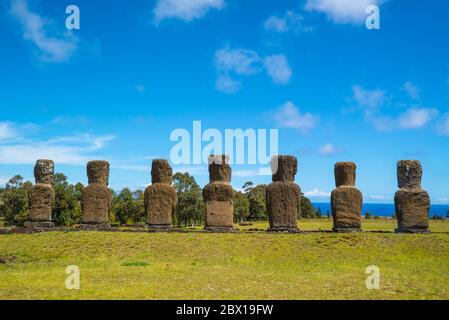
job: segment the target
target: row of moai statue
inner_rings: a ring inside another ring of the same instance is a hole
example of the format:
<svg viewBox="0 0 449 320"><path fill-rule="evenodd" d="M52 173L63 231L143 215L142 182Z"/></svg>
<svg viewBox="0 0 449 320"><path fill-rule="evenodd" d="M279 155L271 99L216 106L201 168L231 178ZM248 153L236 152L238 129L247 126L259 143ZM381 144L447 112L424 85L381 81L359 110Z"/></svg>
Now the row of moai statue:
<svg viewBox="0 0 449 320"><path fill-rule="evenodd" d="M269 232L299 232L297 221L300 211L301 189L295 182L298 166L297 160L294 156L281 155L273 157L271 165L273 173L272 182L266 189L266 206L269 219ZM427 233L429 228L428 218L430 207L430 199L428 193L421 188L422 168L420 161L408 160L400 160L397 166L397 173L399 189L395 196L395 206L398 225L396 232L419 233ZM225 155L214 155L209 157L209 172L210 182L203 188L203 198L205 202L206 230L217 232L234 232L233 223L234 191L231 185L232 168L229 164L229 157ZM355 187L356 175L356 165L351 162L337 162L334 169L336 187L331 194L331 208L334 226L333 230L337 232L357 232L362 230L362 220L361 216L363 200L362 192ZM151 174L153 183L145 189L144 204L149 227L169 230L172 226L177 200L176 189L172 186L173 172L167 160L153 160ZM109 227L109 216L112 198L112 190L108 188L109 176L109 163L105 161L92 161L87 164L87 172L89 184L83 191L82 198L83 225ZM53 227L51 219L55 196L53 187L54 179L54 163L50 160L37 160L34 171L36 183L29 192L30 217L24 226L33 227Z"/></svg>

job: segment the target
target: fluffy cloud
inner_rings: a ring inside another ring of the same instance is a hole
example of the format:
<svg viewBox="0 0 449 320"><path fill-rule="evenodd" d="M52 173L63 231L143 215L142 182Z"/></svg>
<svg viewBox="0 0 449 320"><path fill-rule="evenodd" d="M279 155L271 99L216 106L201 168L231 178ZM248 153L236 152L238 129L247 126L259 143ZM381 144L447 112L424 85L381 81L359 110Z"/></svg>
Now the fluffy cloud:
<svg viewBox="0 0 449 320"><path fill-rule="evenodd" d="M369 195L368 194L367 199L375 201L380 201L391 200L391 198L385 196L379 195Z"/></svg>
<svg viewBox="0 0 449 320"><path fill-rule="evenodd" d="M353 92L353 96L352 99L357 102L358 105L364 108L367 115L375 113L382 107L387 100L386 92L379 89L371 90L365 89L358 85L354 85L352 88Z"/></svg>
<svg viewBox="0 0 449 320"><path fill-rule="evenodd" d="M408 129L416 129L421 128L428 124L432 119L432 118L438 114L437 110L433 108L411 108L399 116L398 120L397 120L399 128Z"/></svg>
<svg viewBox="0 0 449 320"><path fill-rule="evenodd" d="M410 81L408 81L404 83L403 88L409 97L415 100L418 99L419 99L419 88Z"/></svg>
<svg viewBox="0 0 449 320"><path fill-rule="evenodd" d="M16 132L14 128L12 127L10 123L6 122L0 122L0 142L6 140L8 140L15 137L17 133Z"/></svg>
<svg viewBox="0 0 449 320"><path fill-rule="evenodd" d="M241 82L234 78L252 76L260 73L265 70L274 83L283 85L288 84L292 76L292 71L289 65L287 58L282 54L267 56L262 59L256 51L241 48L231 49L228 45L224 48L216 51L215 56L215 66L217 73L216 86L217 90L230 94L236 93L241 87Z"/></svg>
<svg viewBox="0 0 449 320"><path fill-rule="evenodd" d="M45 140L30 138L16 134L10 138L13 140L4 140L0 145L0 164L33 164L37 159L44 158L49 158L54 160L59 163L76 165L83 164L91 158L100 150L104 148L115 137L111 135L104 135L100 136L89 134L78 134L53 138ZM23 128L27 125L8 123L9 127L15 132L22 132L22 130L17 130L14 128Z"/></svg>
<svg viewBox="0 0 449 320"><path fill-rule="evenodd" d="M363 110L366 121L372 124L377 131L387 131L395 129L417 129L425 127L428 124L438 115L438 110L434 108L429 108L414 106L409 108L404 112L398 115L384 115L382 110L390 99L385 92L379 89L371 90L365 89L357 85L353 86L353 93L352 100L357 104L357 108ZM403 87L413 99L413 95L418 94L418 88L414 86L411 82L407 82Z"/></svg>
<svg viewBox="0 0 449 320"><path fill-rule="evenodd" d="M301 113L297 107L293 103L289 101L280 107L278 111L274 113L273 117L277 125L281 127L296 129L302 132L307 132L314 128L318 125L319 121L319 117L310 113Z"/></svg>
<svg viewBox="0 0 449 320"><path fill-rule="evenodd" d="M333 145L334 144L328 143L324 145L319 149L318 153L322 155L335 155L341 153L345 151L341 148Z"/></svg>
<svg viewBox="0 0 449 320"><path fill-rule="evenodd" d="M279 17L274 15L269 17L264 23L264 28L268 31L276 32L281 33L292 31L297 31L303 28L302 24L304 19L302 15L299 14L292 11L287 11L284 16ZM304 28L305 30L309 30L309 28Z"/></svg>
<svg viewBox="0 0 449 320"><path fill-rule="evenodd" d="M281 54L269 56L264 59L264 64L266 68L268 74L272 79L274 83L281 84L285 84L289 83L292 75L292 71L287 60L285 56Z"/></svg>
<svg viewBox="0 0 449 320"><path fill-rule="evenodd" d="M305 5L305 9L309 11L314 11L326 14L329 19L336 23L351 23L358 24L362 22L366 19L367 15L365 11L369 5L381 5L385 0L307 0Z"/></svg>
<svg viewBox="0 0 449 320"><path fill-rule="evenodd" d="M30 10L26 0L11 0L10 14L22 25L24 39L31 41L39 50L39 59L44 62L61 62L66 61L73 55L77 48L78 39L69 31L59 34L53 32L54 36L49 36L51 26L54 26L53 22Z"/></svg>
<svg viewBox="0 0 449 320"><path fill-rule="evenodd" d="M187 22L196 19L203 17L209 10L214 9L219 10L224 7L224 0L158 0L156 6L153 11L156 22L159 22L165 19L170 18L177 18Z"/></svg>
<svg viewBox="0 0 449 320"><path fill-rule="evenodd" d="M255 51L243 49L231 49L228 47L217 51L215 55L215 66L219 72L233 72L239 75L252 75L260 72L260 60L259 56Z"/></svg>
<svg viewBox="0 0 449 320"><path fill-rule="evenodd" d="M330 197L331 194L328 192L323 191L316 188L314 188L314 189L310 191L304 192L304 195L309 198L326 198Z"/></svg>
<svg viewBox="0 0 449 320"><path fill-rule="evenodd" d="M216 89L222 92L229 94L233 94L239 91L241 85L240 82L232 78L229 74L225 73L220 73L217 78L216 83Z"/></svg>

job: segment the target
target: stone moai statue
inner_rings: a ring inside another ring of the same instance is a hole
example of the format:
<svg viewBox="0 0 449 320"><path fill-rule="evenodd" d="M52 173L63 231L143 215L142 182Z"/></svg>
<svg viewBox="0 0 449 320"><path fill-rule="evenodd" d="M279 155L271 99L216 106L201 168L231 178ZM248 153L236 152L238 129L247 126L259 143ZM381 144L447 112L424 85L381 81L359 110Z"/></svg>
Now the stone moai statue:
<svg viewBox="0 0 449 320"><path fill-rule="evenodd" d="M272 182L266 189L266 206L270 225L269 232L299 232L297 224L298 214L300 213L301 191L300 187L294 182L298 164L297 157L285 155L273 156L271 161L272 177Z"/></svg>
<svg viewBox="0 0 449 320"><path fill-rule="evenodd" d="M213 155L208 158L209 166L210 183L205 186L203 190L203 196L206 208L206 230L210 231L227 232L234 232L233 223L234 191L231 185L230 186L232 170L229 164L229 157L226 155Z"/></svg>
<svg viewBox="0 0 449 320"><path fill-rule="evenodd" d="M422 168L420 161L412 160L402 160L397 163L398 190L395 195L395 208L398 221L398 227L395 232L418 233L429 233L429 224L428 219L430 207L430 198L427 192L421 188Z"/></svg>
<svg viewBox="0 0 449 320"><path fill-rule="evenodd" d="M361 225L362 223L361 214L363 202L363 197L362 192L355 187L356 177L356 164L351 162L339 162L335 164L334 171L335 179L337 188L332 191L331 196L331 209L333 217L333 221L334 225L333 230L337 232L356 232L361 231Z"/></svg>
<svg viewBox="0 0 449 320"><path fill-rule="evenodd" d="M29 191L29 213L30 211L29 221L25 222L25 226L30 227L51 227L54 225L51 221L53 207L55 199L55 193L53 188L54 180L54 162L51 160L37 160L34 168L35 184Z"/></svg>
<svg viewBox="0 0 449 320"><path fill-rule="evenodd" d="M174 212L175 212L177 197L175 188L172 186L173 176L173 172L167 160L154 160L152 164L152 169L151 173L152 177L152 185L146 188L144 196L144 202L147 221L150 227L156 228L167 229L172 227Z"/></svg>
<svg viewBox="0 0 449 320"><path fill-rule="evenodd" d="M112 196L112 191L108 188L110 167L108 161L91 161L87 164L88 186L82 191L82 209L83 215L82 220L83 224L100 225L109 226L109 214L111 206Z"/></svg>

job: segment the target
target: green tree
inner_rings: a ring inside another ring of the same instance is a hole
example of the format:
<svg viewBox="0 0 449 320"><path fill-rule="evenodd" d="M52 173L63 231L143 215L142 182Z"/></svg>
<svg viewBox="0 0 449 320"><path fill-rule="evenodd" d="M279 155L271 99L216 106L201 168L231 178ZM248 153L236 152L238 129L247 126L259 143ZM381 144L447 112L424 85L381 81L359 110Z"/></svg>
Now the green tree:
<svg viewBox="0 0 449 320"><path fill-rule="evenodd" d="M111 222L117 222L123 224L136 224L145 222L144 196L142 191L138 190L133 192L128 188L124 188L119 194L114 194L113 197L111 209L112 213Z"/></svg>
<svg viewBox="0 0 449 320"><path fill-rule="evenodd" d="M253 221L260 220L267 220L266 203L266 185L257 185L259 186L249 188L247 195L249 202L249 214L248 219Z"/></svg>
<svg viewBox="0 0 449 320"><path fill-rule="evenodd" d="M175 212L175 223L180 227L182 226L199 225L204 222L205 212L205 208L202 196L202 191L200 187L196 182L195 178L188 173L176 173L173 178L174 183L173 185L177 192L177 199L178 199Z"/></svg>
<svg viewBox="0 0 449 320"><path fill-rule="evenodd" d="M82 219L81 200L81 195L84 187L80 182L75 185L69 184L67 176L61 173L56 173L54 179L55 201L52 214L52 220L58 225L70 226L71 225L80 223Z"/></svg>
<svg viewBox="0 0 449 320"><path fill-rule="evenodd" d="M328 211L327 209L326 214L327 219L330 219L331 218L331 214L329 210Z"/></svg>
<svg viewBox="0 0 449 320"><path fill-rule="evenodd" d="M246 220L249 217L250 203L248 199L247 195L239 191L240 192L235 192L234 211L234 218L236 222L242 222Z"/></svg>
<svg viewBox="0 0 449 320"><path fill-rule="evenodd" d="M18 225L23 224L29 216L28 203L28 190L32 187L32 183L28 181L24 182L22 177L20 175L16 175L9 180L4 188L0 190L0 201L2 204L0 207L0 216L4 219L6 224L13 225Z"/></svg>
<svg viewBox="0 0 449 320"><path fill-rule="evenodd" d="M315 218L317 217L315 209L310 201L311 200L304 196L301 197L301 202L300 206L301 210L300 211L299 218Z"/></svg>
<svg viewBox="0 0 449 320"><path fill-rule="evenodd" d="M370 218L371 220L371 215L369 211L366 211L365 215L365 219L369 220Z"/></svg>

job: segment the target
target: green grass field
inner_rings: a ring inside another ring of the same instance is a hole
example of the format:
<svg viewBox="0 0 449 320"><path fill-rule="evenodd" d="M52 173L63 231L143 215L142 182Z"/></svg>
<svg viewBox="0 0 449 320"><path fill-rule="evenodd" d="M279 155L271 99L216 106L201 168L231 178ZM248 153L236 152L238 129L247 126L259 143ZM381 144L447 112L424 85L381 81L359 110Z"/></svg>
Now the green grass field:
<svg viewBox="0 0 449 320"><path fill-rule="evenodd" d="M184 233L56 232L28 235L20 234L0 235L0 299L449 299L449 221L431 221L431 230L435 232L430 235L418 235L366 232L357 234L312 233L296 234L269 234L261 232L245 232L234 234L212 234L200 232ZM381 273L381 290L367 290L365 284L366 277L365 270L368 265L378 265ZM65 286L67 265L76 265L80 267L81 281L81 290L68 290ZM364 222L364 229L368 231L392 231L396 227L393 220L369 220ZM331 230L331 220L299 220L300 228L304 230ZM243 230L253 228L265 229L267 225L261 222L249 227L237 227Z"/></svg>

